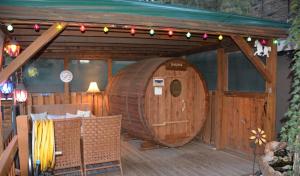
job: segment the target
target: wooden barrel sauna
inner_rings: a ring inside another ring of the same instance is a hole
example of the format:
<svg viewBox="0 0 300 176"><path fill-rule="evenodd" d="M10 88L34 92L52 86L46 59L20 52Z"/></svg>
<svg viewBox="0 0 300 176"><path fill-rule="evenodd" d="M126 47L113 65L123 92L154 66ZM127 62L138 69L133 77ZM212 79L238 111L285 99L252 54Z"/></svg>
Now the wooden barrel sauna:
<svg viewBox="0 0 300 176"><path fill-rule="evenodd" d="M204 80L200 73L191 65L187 63L184 59L178 58L156 58L140 61L125 68L118 72L113 78L108 88L109 108L110 115L117 114L122 114L122 128L131 135L147 140L151 140L160 144L171 147L175 147L184 145L195 137L202 127L207 116L208 102L208 91Z"/></svg>

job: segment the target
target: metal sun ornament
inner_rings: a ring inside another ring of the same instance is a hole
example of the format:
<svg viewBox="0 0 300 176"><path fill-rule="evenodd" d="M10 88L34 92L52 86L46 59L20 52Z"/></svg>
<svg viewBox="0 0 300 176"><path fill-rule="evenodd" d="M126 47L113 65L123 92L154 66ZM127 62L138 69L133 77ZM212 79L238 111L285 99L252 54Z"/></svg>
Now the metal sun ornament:
<svg viewBox="0 0 300 176"><path fill-rule="evenodd" d="M249 139L254 141L255 144L261 145L265 143L266 143L266 138L267 136L263 130L259 128L256 129L258 130L251 130L252 135L251 135Z"/></svg>
<svg viewBox="0 0 300 176"><path fill-rule="evenodd" d="M37 68L32 66L28 68L27 72L28 76L32 78L37 76L39 73Z"/></svg>

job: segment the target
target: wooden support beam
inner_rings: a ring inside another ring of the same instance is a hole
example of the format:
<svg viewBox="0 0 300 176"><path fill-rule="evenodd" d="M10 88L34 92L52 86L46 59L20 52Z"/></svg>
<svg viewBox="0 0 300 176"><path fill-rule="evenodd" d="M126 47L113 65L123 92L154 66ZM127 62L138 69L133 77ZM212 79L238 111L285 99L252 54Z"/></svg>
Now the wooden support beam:
<svg viewBox="0 0 300 176"><path fill-rule="evenodd" d="M267 98L267 111L266 115L267 117L263 120L265 120L264 125L265 123L264 130L266 131L268 139L268 141L271 141L276 139L276 134L275 130L276 122L276 87L277 67L277 45L272 44L271 49L270 57L268 58L267 59L266 64L266 68L271 72L272 78L271 82L267 82L266 85L266 91L268 95Z"/></svg>
<svg viewBox="0 0 300 176"><path fill-rule="evenodd" d="M70 84L68 83L64 83L64 102L65 104L69 104L70 102ZM68 57L65 57L64 60L64 70L68 70L69 68L69 61Z"/></svg>
<svg viewBox="0 0 300 176"><path fill-rule="evenodd" d="M205 52L208 51L215 50L221 47L219 44L212 44L210 45L204 45L193 47L193 48L182 51L176 52L173 54L172 55L172 56L177 57L179 57L185 55L189 55L197 53Z"/></svg>
<svg viewBox="0 0 300 176"><path fill-rule="evenodd" d="M270 72L268 70L265 65L261 60L259 57L255 56L254 57L254 53L252 49L249 45L244 39L243 37L236 35L231 35L231 36L234 41L246 56L249 60L255 67L260 73L267 82L271 82L272 80L272 76Z"/></svg>
<svg viewBox="0 0 300 176"><path fill-rule="evenodd" d="M224 92L227 91L228 87L228 66L227 61L228 63L228 57L226 53L224 48L220 48L218 49L217 50L217 88L215 96L215 108L216 122L215 120L216 128L216 134L215 138L216 148L220 149L224 148L226 138L225 134L227 125L226 124L226 119L224 119L222 113L223 115L223 104Z"/></svg>
<svg viewBox="0 0 300 176"><path fill-rule="evenodd" d="M28 161L29 155L29 140L28 136L29 132L29 124L28 117L24 115L20 116L19 115L16 119L17 123L17 130L18 140L19 152L20 168L20 172L22 176L28 176L29 165Z"/></svg>
<svg viewBox="0 0 300 176"><path fill-rule="evenodd" d="M8 79L8 77L23 65L24 65L26 61L27 61L32 57L38 52L47 44L53 39L57 36L58 36L61 31L66 27L66 23L55 23L46 31L39 37L29 46L15 59L2 71L0 73L0 83L1 83ZM62 27L58 29L57 26L59 25Z"/></svg>

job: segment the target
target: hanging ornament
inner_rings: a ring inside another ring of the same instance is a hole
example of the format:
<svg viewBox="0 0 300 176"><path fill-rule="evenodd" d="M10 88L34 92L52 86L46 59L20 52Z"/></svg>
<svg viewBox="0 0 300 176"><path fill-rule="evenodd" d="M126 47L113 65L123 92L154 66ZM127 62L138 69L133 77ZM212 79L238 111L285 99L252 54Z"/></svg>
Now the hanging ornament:
<svg viewBox="0 0 300 176"><path fill-rule="evenodd" d="M37 68L33 66L30 66L27 71L28 76L32 78L37 76L39 73Z"/></svg>
<svg viewBox="0 0 300 176"><path fill-rule="evenodd" d="M104 27L103 29L104 33L108 33L109 32L109 28L108 27Z"/></svg>
<svg viewBox="0 0 300 176"><path fill-rule="evenodd" d="M248 36L247 38L247 42L251 42L252 40L251 36Z"/></svg>
<svg viewBox="0 0 300 176"><path fill-rule="evenodd" d="M23 83L19 83L16 87L14 91L14 93L16 101L21 103L26 101L27 99L27 94L28 94L26 89L25 88L24 84Z"/></svg>
<svg viewBox="0 0 300 176"><path fill-rule="evenodd" d="M40 30L40 26L37 24L36 23L33 27L36 32L39 32Z"/></svg>
<svg viewBox="0 0 300 176"><path fill-rule="evenodd" d="M132 27L130 31L131 35L135 35L136 30L135 32L135 28Z"/></svg>
<svg viewBox="0 0 300 176"><path fill-rule="evenodd" d="M154 29L150 29L149 33L152 37L155 33Z"/></svg>
<svg viewBox="0 0 300 176"><path fill-rule="evenodd" d="M206 33L203 34L203 38L205 41L208 37L208 34Z"/></svg>
<svg viewBox="0 0 300 176"><path fill-rule="evenodd" d="M188 32L187 31L186 36L188 39L191 38L191 34L192 33Z"/></svg>
<svg viewBox="0 0 300 176"><path fill-rule="evenodd" d="M173 31L171 30L170 31L169 29L168 34L170 37L173 35Z"/></svg>
<svg viewBox="0 0 300 176"><path fill-rule="evenodd" d="M10 24L7 25L7 29L9 32L13 32L14 29L12 25Z"/></svg>
<svg viewBox="0 0 300 176"><path fill-rule="evenodd" d="M218 40L221 40L219 41L223 40L223 36L221 34L218 36Z"/></svg>
<svg viewBox="0 0 300 176"><path fill-rule="evenodd" d="M1 93L5 95L6 96L7 96L12 93L13 89L13 83L11 81L7 81L2 85L1 86Z"/></svg>
<svg viewBox="0 0 300 176"><path fill-rule="evenodd" d="M273 42L273 44L277 45L278 44L278 40L276 39L274 39Z"/></svg>
<svg viewBox="0 0 300 176"><path fill-rule="evenodd" d="M11 40L5 47L4 51L11 57L17 57L19 55L21 47L20 46L15 40Z"/></svg>
<svg viewBox="0 0 300 176"><path fill-rule="evenodd" d="M260 39L260 43L264 46L267 45L267 40L263 39L261 41Z"/></svg>
<svg viewBox="0 0 300 176"><path fill-rule="evenodd" d="M81 25L80 28L81 33L84 33L86 30L85 26L83 25Z"/></svg>

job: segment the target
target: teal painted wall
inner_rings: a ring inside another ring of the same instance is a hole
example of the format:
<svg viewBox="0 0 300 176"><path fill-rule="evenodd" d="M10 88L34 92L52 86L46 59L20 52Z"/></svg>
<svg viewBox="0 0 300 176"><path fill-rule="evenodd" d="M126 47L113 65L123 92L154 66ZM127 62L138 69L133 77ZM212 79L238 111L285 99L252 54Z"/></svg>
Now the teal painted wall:
<svg viewBox="0 0 300 176"><path fill-rule="evenodd" d="M59 76L61 71L63 70L63 60L53 59L38 59L37 61L27 64L24 68L24 82L29 91L30 92L39 93L64 92L64 83L61 81ZM91 60L90 63L81 63L77 60L72 60L69 64L69 69L73 74L73 79L70 83L70 91L83 92L87 90L90 82L92 81L96 81L100 89L104 90L107 84L107 65L105 61L101 60ZM114 75L121 69L125 67L130 64L135 63L132 61L114 61L112 70ZM28 76L28 67L33 66L37 68L39 73L38 76L32 78Z"/></svg>

